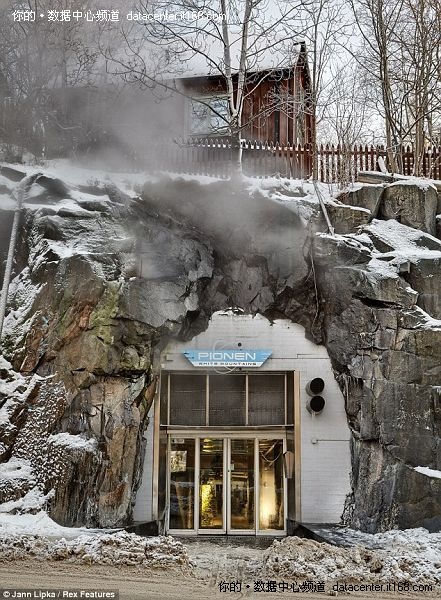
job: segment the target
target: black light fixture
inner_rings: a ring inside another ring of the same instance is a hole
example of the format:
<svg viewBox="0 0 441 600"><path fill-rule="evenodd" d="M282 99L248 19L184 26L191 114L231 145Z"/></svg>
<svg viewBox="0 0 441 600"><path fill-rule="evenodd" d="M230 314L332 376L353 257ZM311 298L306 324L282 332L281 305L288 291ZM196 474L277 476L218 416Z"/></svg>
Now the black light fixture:
<svg viewBox="0 0 441 600"><path fill-rule="evenodd" d="M318 377L311 380L306 386L306 391L311 398L306 402L306 408L310 414L318 414L322 412L325 406L325 400L321 394L324 390L325 384L323 379Z"/></svg>

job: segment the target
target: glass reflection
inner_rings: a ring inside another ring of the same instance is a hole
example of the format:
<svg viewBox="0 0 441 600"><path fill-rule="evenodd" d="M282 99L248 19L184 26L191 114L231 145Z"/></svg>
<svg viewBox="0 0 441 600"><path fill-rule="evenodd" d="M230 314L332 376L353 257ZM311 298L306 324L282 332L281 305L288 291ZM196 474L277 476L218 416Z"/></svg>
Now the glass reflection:
<svg viewBox="0 0 441 600"><path fill-rule="evenodd" d="M199 510L200 519L199 527L202 529L223 529L223 440L219 439L214 439L206 438L200 440L200 477Z"/></svg>
<svg viewBox="0 0 441 600"><path fill-rule="evenodd" d="M170 518L169 527L172 529L194 529L194 501L195 467L195 439L172 438L171 442L169 462L170 474Z"/></svg>
<svg viewBox="0 0 441 600"><path fill-rule="evenodd" d="M231 505L231 529L254 529L255 525L254 510L254 440L231 440L231 495L230 499Z"/></svg>
<svg viewBox="0 0 441 600"><path fill-rule="evenodd" d="M283 457L283 440L259 440L259 469L260 473L259 478L259 528L262 530L284 530L284 514Z"/></svg>

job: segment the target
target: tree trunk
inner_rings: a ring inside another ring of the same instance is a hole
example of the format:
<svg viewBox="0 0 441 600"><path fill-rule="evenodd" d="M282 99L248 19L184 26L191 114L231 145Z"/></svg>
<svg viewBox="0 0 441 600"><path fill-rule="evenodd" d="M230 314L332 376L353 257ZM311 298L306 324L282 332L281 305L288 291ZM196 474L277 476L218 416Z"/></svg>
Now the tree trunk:
<svg viewBox="0 0 441 600"><path fill-rule="evenodd" d="M6 309L9 287L12 271L13 261L16 241L19 225L21 210L21 206L17 205L16 209L15 209L7 258L0 301L0 343L1 340L3 325Z"/></svg>
<svg viewBox="0 0 441 600"><path fill-rule="evenodd" d="M232 133L230 137L231 143L232 167L231 178L241 178L243 173L242 160L243 151L242 147L240 130Z"/></svg>

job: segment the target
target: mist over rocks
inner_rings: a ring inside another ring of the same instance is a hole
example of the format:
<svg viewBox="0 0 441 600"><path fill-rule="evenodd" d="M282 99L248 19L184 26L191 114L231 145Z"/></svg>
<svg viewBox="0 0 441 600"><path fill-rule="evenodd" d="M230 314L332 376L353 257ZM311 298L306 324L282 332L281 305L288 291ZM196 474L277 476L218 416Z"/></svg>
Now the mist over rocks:
<svg viewBox="0 0 441 600"><path fill-rule="evenodd" d="M146 181L135 195L119 184L72 184L59 173L52 184L46 174L45 188L53 191L47 204L37 181L25 208L3 339L3 356L0 371L0 467L10 474L0 484L0 502L18 501L36 487L45 497L53 489L47 503L50 515L61 524L109 527L128 525L141 474L148 414L156 389L160 352L170 338L190 339L206 328L212 312L233 307L274 318L286 318L303 325L309 338L326 346L345 399L347 415L352 434L352 491L344 510L344 522L368 532L422 526L434 531L441 529L441 480L413 470L419 466L441 470L441 340L440 273L441 243L433 234L435 204L431 201L424 210L432 213L412 217L404 209L405 199L385 207L384 195L366 185L366 202L361 188L357 192L357 218L347 220L349 205L331 200L331 219L342 223L344 233L328 235L316 199L291 192L281 183L204 181L162 176ZM53 440L59 433L71 434L58 444ZM415 211L414 195L421 194L408 185Z"/></svg>

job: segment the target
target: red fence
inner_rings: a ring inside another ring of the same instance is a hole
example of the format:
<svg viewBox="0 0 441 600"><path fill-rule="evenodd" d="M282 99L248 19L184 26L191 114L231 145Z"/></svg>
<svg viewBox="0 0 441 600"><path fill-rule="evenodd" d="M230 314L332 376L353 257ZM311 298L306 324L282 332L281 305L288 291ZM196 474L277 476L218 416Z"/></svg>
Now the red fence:
<svg viewBox="0 0 441 600"><path fill-rule="evenodd" d="M213 176L227 178L232 174L238 151L233 148L229 140L225 138L216 139L208 138L180 141L159 147L153 146L155 154L149 158L149 163L156 168L182 173ZM252 141L243 140L241 144L242 160L242 170L245 175L265 178L275 176L290 178L309 178L312 174L314 155L311 148L298 145L281 145L277 143ZM323 182L350 182L356 180L358 171L379 171L378 160L381 156L387 166L387 153L384 146L368 146L361 145L350 148L331 145L319 145L316 154L318 179ZM435 179L441 179L441 145L426 149L422 162L422 173L426 176ZM402 174L413 175L414 153L409 145L402 151L401 158L403 167Z"/></svg>

